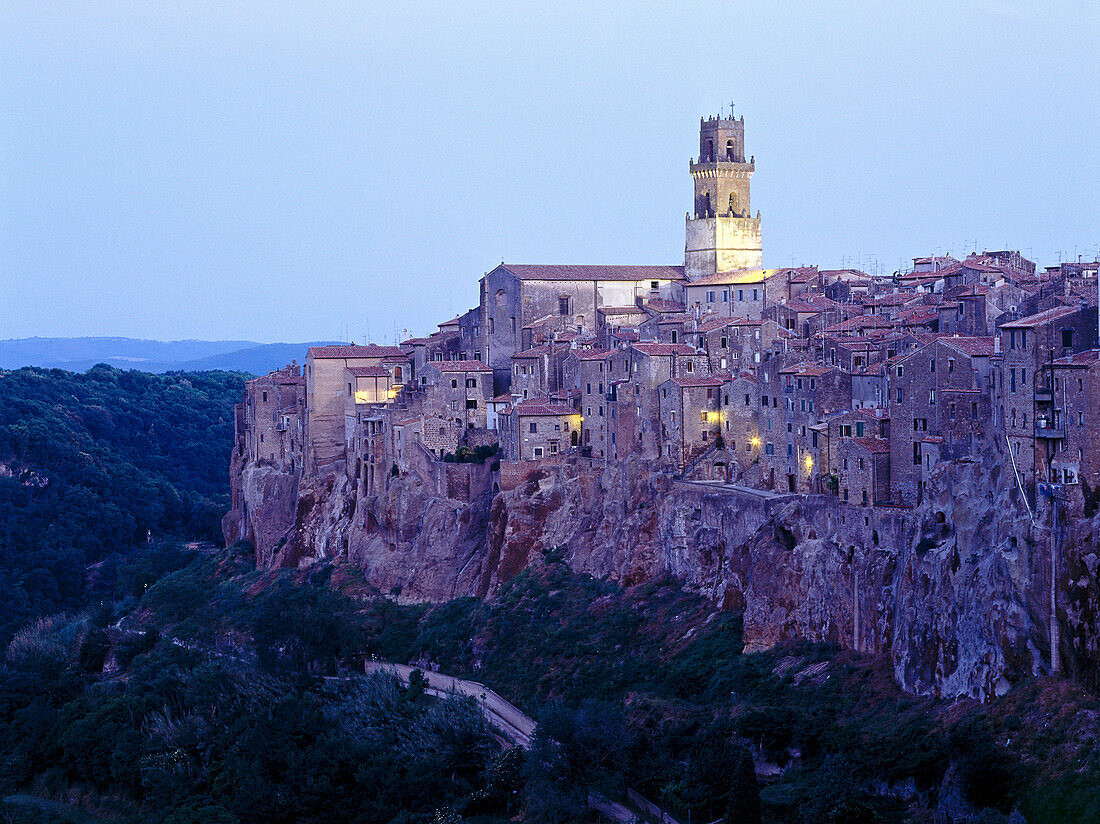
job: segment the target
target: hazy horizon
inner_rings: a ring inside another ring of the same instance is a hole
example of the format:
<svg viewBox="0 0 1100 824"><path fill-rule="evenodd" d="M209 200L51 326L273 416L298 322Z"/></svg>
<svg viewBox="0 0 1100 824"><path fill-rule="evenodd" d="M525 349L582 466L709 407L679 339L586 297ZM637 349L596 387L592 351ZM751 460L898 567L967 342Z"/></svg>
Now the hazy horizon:
<svg viewBox="0 0 1100 824"><path fill-rule="evenodd" d="M686 163L697 150L698 118L730 110L745 117L747 152L756 156L752 206L763 214L764 265L816 264L894 271L917 255L1009 247L1045 265L1100 249L1095 193L1100 183L1100 136L1090 117L1100 86L1094 38L1100 19L1096 5L991 0L972 4L896 5L830 2L748 10L699 4L506 6L473 11L460 3L415 7L172 4L5 4L0 19L0 338L110 336L167 340L298 341L422 334L477 302L477 279L502 260L538 263L680 263L691 186Z"/></svg>

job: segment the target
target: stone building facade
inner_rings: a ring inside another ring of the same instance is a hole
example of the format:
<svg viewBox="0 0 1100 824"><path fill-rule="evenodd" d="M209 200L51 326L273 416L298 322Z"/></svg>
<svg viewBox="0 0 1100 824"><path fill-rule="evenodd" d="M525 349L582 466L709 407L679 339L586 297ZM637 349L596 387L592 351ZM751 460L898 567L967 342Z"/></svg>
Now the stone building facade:
<svg viewBox="0 0 1100 824"><path fill-rule="evenodd" d="M284 368L246 382L244 397L238 428L238 443L242 445L248 460L268 464L290 472L300 471L304 453L305 384L297 364L292 363Z"/></svg>
<svg viewBox="0 0 1100 824"><path fill-rule="evenodd" d="M1094 348L1096 344L1096 310L1073 306L1062 306L1002 324L999 331L1001 356L997 380L998 398L997 416L999 425L1006 434L1015 470L1019 475L1027 495L1033 499L1035 480L1047 477L1050 464L1065 438L1063 429L1053 423L1060 418L1054 401L1052 364L1055 360Z"/></svg>
<svg viewBox="0 0 1100 824"><path fill-rule="evenodd" d="M722 382L712 376L673 378L661 384L658 391L663 449L662 460L667 461L677 471L682 471L696 456L717 443L721 434L721 410Z"/></svg>
<svg viewBox="0 0 1100 824"><path fill-rule="evenodd" d="M487 364L475 360L430 362L421 371L421 385L424 395L423 407L425 414L452 421L462 429L486 429L487 405L493 394L492 368Z"/></svg>
<svg viewBox="0 0 1100 824"><path fill-rule="evenodd" d="M505 459L512 461L526 461L552 457L579 446L582 426L582 414L571 406L544 399L533 399L517 402L512 408L505 430L500 434Z"/></svg>

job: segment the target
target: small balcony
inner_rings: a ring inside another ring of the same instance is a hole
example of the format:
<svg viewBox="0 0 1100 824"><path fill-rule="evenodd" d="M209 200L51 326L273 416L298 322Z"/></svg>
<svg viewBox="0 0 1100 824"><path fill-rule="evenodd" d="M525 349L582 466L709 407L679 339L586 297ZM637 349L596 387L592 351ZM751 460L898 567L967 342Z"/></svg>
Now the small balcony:
<svg viewBox="0 0 1100 824"><path fill-rule="evenodd" d="M1046 439L1064 439L1066 436L1065 427L1060 423L1052 422L1041 418L1036 421L1035 430L1035 437Z"/></svg>
<svg viewBox="0 0 1100 824"><path fill-rule="evenodd" d="M1049 387L1043 387L1035 391L1035 402L1041 404L1052 403L1054 398L1052 389Z"/></svg>

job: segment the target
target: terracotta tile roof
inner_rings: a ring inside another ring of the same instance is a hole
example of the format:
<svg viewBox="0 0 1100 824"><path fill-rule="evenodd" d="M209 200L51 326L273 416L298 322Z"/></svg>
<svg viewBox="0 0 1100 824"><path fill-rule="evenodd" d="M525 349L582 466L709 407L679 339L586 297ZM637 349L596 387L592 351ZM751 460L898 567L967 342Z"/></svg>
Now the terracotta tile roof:
<svg viewBox="0 0 1100 824"><path fill-rule="evenodd" d="M858 315L827 328L825 332L843 332L877 327L878 328L884 328L894 326L894 322L885 318L881 315Z"/></svg>
<svg viewBox="0 0 1100 824"><path fill-rule="evenodd" d="M619 340L630 342L636 342L641 338L637 330L629 329L621 329L610 333L611 336Z"/></svg>
<svg viewBox="0 0 1100 824"><path fill-rule="evenodd" d="M788 374L818 376L825 374L836 369L836 367L810 362L803 362L779 369L780 374Z"/></svg>
<svg viewBox="0 0 1100 824"><path fill-rule="evenodd" d="M1100 360L1100 350L1093 349L1087 351L1076 353L1072 355L1056 359L1053 363L1057 366L1087 366Z"/></svg>
<svg viewBox="0 0 1100 824"><path fill-rule="evenodd" d="M938 339L944 344L973 357L987 357L992 355L994 351L994 340L992 336L945 336Z"/></svg>
<svg viewBox="0 0 1100 824"><path fill-rule="evenodd" d="M695 332L705 333L729 326L731 319L726 317L712 317L700 321L696 328Z"/></svg>
<svg viewBox="0 0 1100 824"><path fill-rule="evenodd" d="M517 352L512 355L512 359L525 359L541 357L549 353L549 347L545 345L539 345L523 351Z"/></svg>
<svg viewBox="0 0 1100 824"><path fill-rule="evenodd" d="M385 369L379 366L354 366L350 367L345 367L346 371L355 377L389 377L390 373Z"/></svg>
<svg viewBox="0 0 1100 824"><path fill-rule="evenodd" d="M412 417L392 422L394 426L403 426L410 425L418 423L422 421L422 417Z"/></svg>
<svg viewBox="0 0 1100 824"><path fill-rule="evenodd" d="M438 368L440 372L448 373L455 372L491 372L492 368L487 364L483 362L475 360L462 360L458 361L431 361L424 366Z"/></svg>
<svg viewBox="0 0 1100 824"><path fill-rule="evenodd" d="M684 312L686 307L682 304L674 301L662 299L654 299L645 303L645 308L661 313L678 312Z"/></svg>
<svg viewBox="0 0 1100 824"><path fill-rule="evenodd" d="M854 443L875 454L889 454L890 450L889 442L885 439L877 438L858 437L849 439Z"/></svg>
<svg viewBox="0 0 1100 824"><path fill-rule="evenodd" d="M904 326L915 326L924 325L938 320L939 316L938 308L933 307L914 307L916 308L903 310L892 317L892 322L897 322Z"/></svg>
<svg viewBox="0 0 1100 824"><path fill-rule="evenodd" d="M414 338L410 338L400 342L401 347L408 347L412 346L425 345L428 343L428 338L424 337L416 337Z"/></svg>
<svg viewBox="0 0 1100 824"><path fill-rule="evenodd" d="M548 399L529 399L517 403L514 407L514 411L520 416L568 416L581 414L575 408L563 403L556 403Z"/></svg>
<svg viewBox="0 0 1100 824"><path fill-rule="evenodd" d="M488 402L495 403L511 403L514 397L511 393L504 393L493 398Z"/></svg>
<svg viewBox="0 0 1100 824"><path fill-rule="evenodd" d="M1032 328L1078 313L1078 308L1070 306L1060 306L1039 313L1002 324L1001 328Z"/></svg>
<svg viewBox="0 0 1100 824"><path fill-rule="evenodd" d="M702 376L700 377L680 377L672 378L671 382L682 388L717 387L721 385L722 381L712 376Z"/></svg>
<svg viewBox="0 0 1100 824"><path fill-rule="evenodd" d="M683 280L683 266L575 265L551 265L501 264L500 268L504 269L522 280L569 281L614 281Z"/></svg>
<svg viewBox="0 0 1100 824"><path fill-rule="evenodd" d="M826 310L822 307L817 306L807 301L796 298L779 305L791 311L799 313L820 313Z"/></svg>
<svg viewBox="0 0 1100 824"><path fill-rule="evenodd" d="M685 284L685 286L695 287L700 286L745 284L762 282L781 271L777 269L737 269L723 272L719 272Z"/></svg>
<svg viewBox="0 0 1100 824"><path fill-rule="evenodd" d="M307 354L317 359L380 358L387 356L396 356L403 357L404 353L398 346L362 345L326 346L310 347Z"/></svg>
<svg viewBox="0 0 1100 824"><path fill-rule="evenodd" d="M956 295L958 297L980 297L988 295L991 290L990 286L982 284L974 284L967 287Z"/></svg>
<svg viewBox="0 0 1100 824"><path fill-rule="evenodd" d="M910 292L904 293L891 293L871 296L871 295L866 296L863 301L865 305L888 306L892 306L903 305L919 298L920 297Z"/></svg>
<svg viewBox="0 0 1100 824"><path fill-rule="evenodd" d="M636 306L604 306L598 308L598 311L606 315L644 314L644 310L640 307Z"/></svg>
<svg viewBox="0 0 1100 824"><path fill-rule="evenodd" d="M851 351L855 351L860 350L865 351L878 348L874 341L864 338L846 338L842 341L837 339L836 345Z"/></svg>
<svg viewBox="0 0 1100 824"><path fill-rule="evenodd" d="M459 325L461 316L459 316L452 319L439 324L437 326L441 329L446 326L455 326Z"/></svg>
<svg viewBox="0 0 1100 824"><path fill-rule="evenodd" d="M402 364L408 363L410 359L408 355L403 352L398 355L386 355L381 358L381 363Z"/></svg>
<svg viewBox="0 0 1100 824"><path fill-rule="evenodd" d="M578 349L571 352L580 360L604 360L611 356L612 352L610 350L596 349Z"/></svg>
<svg viewBox="0 0 1100 824"><path fill-rule="evenodd" d="M648 356L657 356L690 355L695 354L696 350L693 347L683 344L649 343L635 343L631 346L635 351Z"/></svg>

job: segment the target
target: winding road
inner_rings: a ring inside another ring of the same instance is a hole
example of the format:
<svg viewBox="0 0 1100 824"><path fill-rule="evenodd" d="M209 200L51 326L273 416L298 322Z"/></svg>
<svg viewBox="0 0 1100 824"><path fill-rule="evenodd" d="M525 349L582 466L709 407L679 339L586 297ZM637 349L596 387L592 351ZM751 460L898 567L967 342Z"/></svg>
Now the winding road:
<svg viewBox="0 0 1100 824"><path fill-rule="evenodd" d="M445 697L455 694L470 696L477 700L487 721L503 742L529 750L537 723L491 689L480 683L407 665L376 661L366 661L365 672L369 675L377 672L395 675L401 682L407 684L413 671L418 670L427 682L426 692L434 696ZM643 799L635 792L629 791L627 796L637 799L639 811L590 793L587 800L590 808L621 824L637 824L643 821L659 822L659 824L678 824L671 816Z"/></svg>

